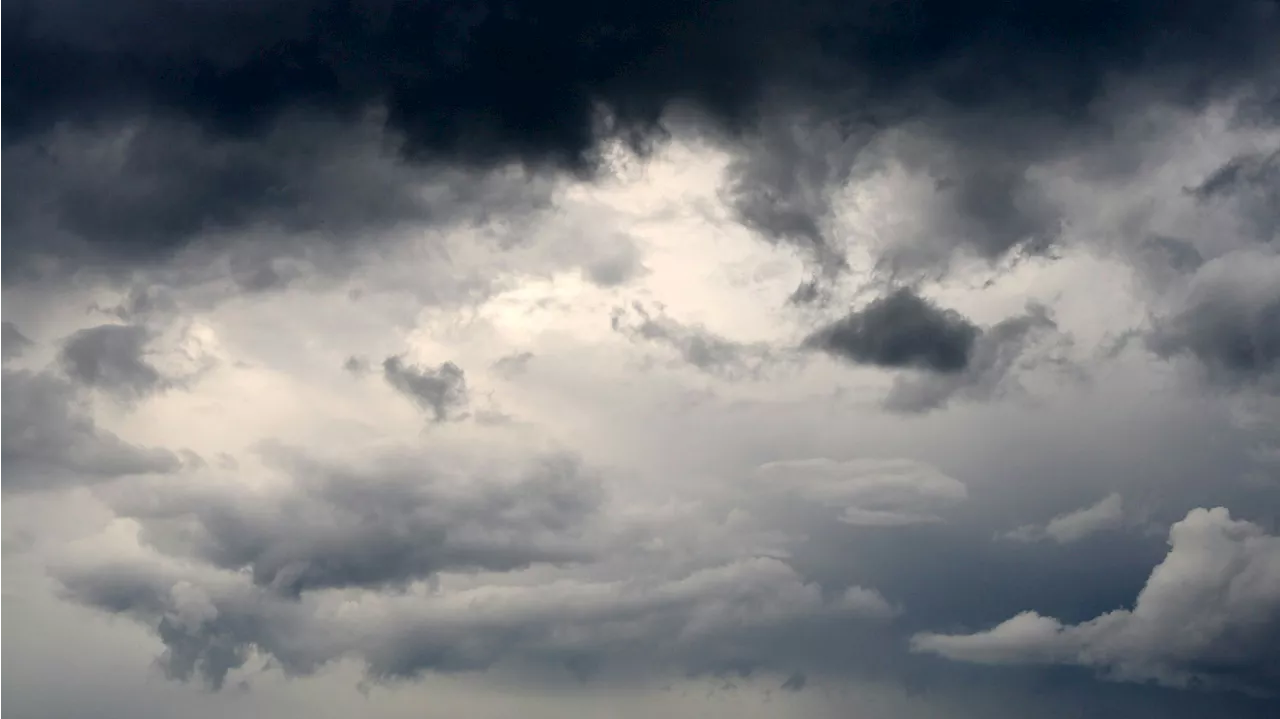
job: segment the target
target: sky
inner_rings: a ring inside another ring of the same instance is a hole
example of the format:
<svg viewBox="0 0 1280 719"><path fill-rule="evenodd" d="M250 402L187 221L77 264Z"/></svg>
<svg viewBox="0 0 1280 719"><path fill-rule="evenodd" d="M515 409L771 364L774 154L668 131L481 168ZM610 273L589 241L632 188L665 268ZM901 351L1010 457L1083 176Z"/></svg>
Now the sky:
<svg viewBox="0 0 1280 719"><path fill-rule="evenodd" d="M662 0L630 4L548 0L14 0L3 5L3 389L3 696L13 717L726 717L963 717L1275 717L1280 683L1280 5L1272 0L951 0Z"/></svg>

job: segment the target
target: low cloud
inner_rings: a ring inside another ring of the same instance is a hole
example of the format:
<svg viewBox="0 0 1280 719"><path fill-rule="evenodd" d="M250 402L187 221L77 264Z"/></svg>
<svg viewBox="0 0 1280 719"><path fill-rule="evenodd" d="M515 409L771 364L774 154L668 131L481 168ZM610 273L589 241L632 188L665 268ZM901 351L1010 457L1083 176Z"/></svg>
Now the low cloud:
<svg viewBox="0 0 1280 719"><path fill-rule="evenodd" d="M1211 380L1232 384L1261 385L1280 392L1280 254L1259 249L1238 251L1212 260L1200 268L1171 312L1157 317L1147 345L1158 355L1167 358L1186 356L1196 360Z"/></svg>
<svg viewBox="0 0 1280 719"><path fill-rule="evenodd" d="M906 459L888 460L870 459L840 461L824 458L772 462L759 466L754 475L764 491L778 496L791 497L838 509L840 522L861 526L899 526L942 521L938 513L967 498L967 490L964 484L927 464Z"/></svg>
<svg viewBox="0 0 1280 719"><path fill-rule="evenodd" d="M222 485L174 487L154 484L119 494L114 503L118 513L138 521L144 543L179 559L195 559L227 571L247 571L254 584L287 597L298 597L305 591L353 587L402 587L440 572L512 571L538 563L567 563L586 560L593 553L581 535L602 502L598 481L570 457L552 457L538 461L515 476L453 476L420 457L393 458L370 467L327 464L287 450L274 450L269 458L290 480L279 489L255 491Z"/></svg>
<svg viewBox="0 0 1280 719"><path fill-rule="evenodd" d="M146 359L147 346L151 339L151 332L143 326L107 324L77 331L65 340L59 354L59 362L69 378L83 386L100 390L123 401L135 401L171 386L170 381Z"/></svg>
<svg viewBox="0 0 1280 719"><path fill-rule="evenodd" d="M1225 508L1193 510L1170 528L1168 556L1152 572L1131 609L1117 609L1080 624L1067 624L1028 610L986 631L969 634L918 633L911 640L912 649L960 661L1000 665L1035 664L1068 664L1094 668L1111 681L1156 682L1165 686L1272 692L1280 676L1280 603L1280 538L1249 522L1233 519Z"/></svg>
<svg viewBox="0 0 1280 719"><path fill-rule="evenodd" d="M130 475L167 473L179 469L183 464L176 454L168 450L134 445L97 425L75 386L52 373L5 369L3 373L3 444L4 490L23 491L61 488L71 484L95 483Z"/></svg>
<svg viewBox="0 0 1280 719"><path fill-rule="evenodd" d="M940 409L956 398L972 401L987 401L1017 387L1016 371L1038 361L1028 355L1032 346L1048 337L1056 338L1060 344L1069 344L1045 306L1029 305L1026 312L983 329L954 310L941 308L908 288L902 288L811 334L802 344L851 363L901 371L884 402L887 410L904 413L920 413Z"/></svg>
<svg viewBox="0 0 1280 719"><path fill-rule="evenodd" d="M1024 542L1051 540L1059 544L1067 544L1075 542L1097 533L1117 528L1123 524L1125 518L1123 498L1118 494L1112 493L1093 505L1057 516L1043 525L1024 525L1002 535L1006 539Z"/></svg>

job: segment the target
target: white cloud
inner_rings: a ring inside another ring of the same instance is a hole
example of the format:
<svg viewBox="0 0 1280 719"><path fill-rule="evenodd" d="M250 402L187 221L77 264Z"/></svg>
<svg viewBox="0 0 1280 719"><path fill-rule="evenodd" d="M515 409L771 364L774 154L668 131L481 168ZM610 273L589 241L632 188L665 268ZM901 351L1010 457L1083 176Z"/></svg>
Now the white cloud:
<svg viewBox="0 0 1280 719"><path fill-rule="evenodd" d="M1122 526L1125 519L1123 498L1117 492L1108 495L1093 505L1056 516L1044 525L1023 525L1002 535L1004 538L1016 541L1030 542L1048 539L1060 544L1067 544L1075 542L1097 533Z"/></svg>
<svg viewBox="0 0 1280 719"><path fill-rule="evenodd" d="M991 664L1071 664L1095 668L1108 678L1121 681L1153 681L1174 687L1200 686L1260 689L1275 688L1280 670L1280 536L1268 534L1257 524L1232 519L1226 508L1195 509L1170 529L1168 556L1152 572L1132 609L1118 609L1081 624L1067 624L1032 611L1024 612L991 629L971 634L919 633L911 639L913 650L937 654L955 660Z"/></svg>

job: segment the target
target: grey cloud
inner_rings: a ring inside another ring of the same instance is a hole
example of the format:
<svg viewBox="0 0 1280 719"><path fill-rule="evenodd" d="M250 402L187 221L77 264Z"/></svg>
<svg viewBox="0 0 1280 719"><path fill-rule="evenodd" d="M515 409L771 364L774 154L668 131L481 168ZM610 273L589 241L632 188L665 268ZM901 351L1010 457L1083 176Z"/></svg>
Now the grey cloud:
<svg viewBox="0 0 1280 719"><path fill-rule="evenodd" d="M814 262L827 276L848 268L844 250L833 235L833 196L850 178L860 149L869 139L871 128L853 128L812 118L770 116L765 119L750 148L738 153L727 168L723 195L742 223L776 243L788 243L798 248L807 260Z"/></svg>
<svg viewBox="0 0 1280 719"><path fill-rule="evenodd" d="M829 598L777 558L748 558L674 577L640 575L619 581L565 580L539 584L494 585L444 594L362 595L341 611L327 597L279 598L247 584L234 574L210 575L181 564L142 560L61 566L55 572L68 599L105 611L128 616L156 630L166 649L159 662L169 676L184 680L198 674L212 688L221 687L230 671L242 667L254 650L277 660L287 674L307 674L343 656L361 660L372 678L389 681L433 673L482 671L498 664L546 673L548 667L614 666L622 670L720 672L746 666L785 671L798 657L778 656L778 640L842 621L874 624L894 617L894 609L876 592L855 587Z"/></svg>
<svg viewBox="0 0 1280 719"><path fill-rule="evenodd" d="M1190 191L1202 202L1230 202L1234 216L1250 235L1263 242L1274 242L1280 238L1280 150L1257 152L1235 156Z"/></svg>
<svg viewBox="0 0 1280 719"><path fill-rule="evenodd" d="M1017 381L1017 372L1021 367L1042 364L1061 366L1069 363L1061 354L1060 350L1070 345L1070 338L1059 332L1057 324L1043 306L1031 305L1025 314L1009 318L978 332L970 347L967 363L962 370L953 372L920 372L898 376L885 401L885 408L892 411L910 413L928 412L945 406L954 399L973 401L987 401L1021 388ZM1034 357L1030 350L1045 338L1052 338L1057 341L1046 346L1046 356Z"/></svg>
<svg viewBox="0 0 1280 719"><path fill-rule="evenodd" d="M700 325L682 323L668 316L660 309L656 312L647 309L639 303L634 303L629 311L619 308L611 315L611 324L614 330L632 339L664 345L675 351L683 362L707 373L731 379L756 375L767 364L775 359L777 353L763 343L742 343L727 339Z"/></svg>
<svg viewBox="0 0 1280 719"><path fill-rule="evenodd" d="M754 475L758 488L773 498L796 498L839 509L840 522L860 526L902 526L942 521L938 513L965 499L968 492L964 484L926 463L902 459L894 460L865 459L838 461L825 458L769 462L757 468Z"/></svg>
<svg viewBox="0 0 1280 719"><path fill-rule="evenodd" d="M865 307L815 332L804 341L806 346L858 364L866 364L891 368L912 368L941 373L960 373L969 366L974 345L981 333L979 328L956 311L941 308L922 298L909 288L901 288L885 297L874 300Z"/></svg>
<svg viewBox="0 0 1280 719"><path fill-rule="evenodd" d="M562 168L588 176L614 141L645 151L668 135L665 116L672 107L687 108L710 133L737 141L761 134L779 158L793 153L794 138L766 126L772 118L802 118L822 129L834 118L884 131L904 126L947 127L944 143L953 151L983 155L962 172L952 206L974 225L965 237L984 253L1022 243L1040 214L1020 207L1029 196L1020 186L1029 146L1062 146L1061 136L1107 128L1101 112L1115 87L1135 86L1146 98L1185 107L1239 92L1265 93L1274 63L1276 20L1269 4L1241 0L1174 8L1147 0L1089 4L1055 3L1034 14L999 2L946 3L923 0L909 12L886 12L880 4L729 2L710 11L699 2L668 0L641 8L606 8L574 2L536 2L509 13L489 12L482 2L451 9L394 3L317 0L253 8L121 2L108 9L73 0L59 3L15 2L8 12L8 84L15 99L3 120L9 145L93 126L179 124L228 162L209 174L203 150L175 141L173 168L191 166L191 177L166 169L154 176L180 180L173 186L90 187L81 214L139 230L137 240L108 232L94 239L102 254L162 254L182 244L194 227L235 225L251 215L259 195L336 224L352 215L351 204L376 208L374 224L412 204L409 194L383 182L329 184L328 162L300 162L301 172L281 172L232 158L237 147L259 146L268 154L287 120L303 115L302 130L283 131L304 141L311 124L338 128L335 134L364 128L369 108L383 112L373 127L404 139L399 155L422 162L485 169L514 165ZM843 178L848 155L807 149L803 162L767 160L741 174L762 180L737 190L744 219L776 238L787 238L825 258L838 257L820 224L829 210L828 185ZM115 207L168 196L171 201L146 228L123 220ZM345 210L330 214L315 206L326 201ZM1026 141L1049 118L1054 126ZM832 130L838 141L859 131ZM6 185L5 212L16 205ZM41 175L18 164L24 178Z"/></svg>
<svg viewBox="0 0 1280 719"><path fill-rule="evenodd" d="M168 450L136 446L97 426L72 385L49 373L5 369L3 373L3 443L4 489L19 491L49 489L87 482L99 482L122 476L173 472L183 466L178 456Z"/></svg>
<svg viewBox="0 0 1280 719"><path fill-rule="evenodd" d="M1038 525L1024 525L1003 535L1005 538L1017 541L1037 541L1043 539L1050 539L1062 545L1078 541L1099 532L1117 528L1124 522L1125 516L1123 498L1118 493L1112 493L1090 506L1056 516L1042 526Z"/></svg>
<svg viewBox="0 0 1280 719"><path fill-rule="evenodd" d="M276 451L273 458L292 479L287 486L270 494L230 490L151 486L118 495L117 510L140 521L144 541L173 556L196 558L226 570L247 570L255 584L292 598L310 590L347 587L402 587L440 572L509 571L540 563L566 563L586 560L592 553L580 538L602 501L599 482L570 457L552 457L535 463L516 476L453 478L420 457L405 457L366 467L330 465L290 452Z"/></svg>
<svg viewBox="0 0 1280 719"><path fill-rule="evenodd" d="M954 310L941 308L907 288L901 288L812 333L802 345L854 363L908 371L897 378L884 403L888 410L915 414L941 408L954 398L978 401L989 400L1008 390L1018 365L1032 361L1026 354L1033 342L1050 333L1065 343L1068 339L1057 331L1057 326L1045 308L1034 304L1025 313L983 329Z"/></svg>
<svg viewBox="0 0 1280 719"><path fill-rule="evenodd" d="M343 369L348 372L355 375L361 375L367 373L370 369L370 364L367 358L353 355L347 358L343 364Z"/></svg>
<svg viewBox="0 0 1280 719"><path fill-rule="evenodd" d="M469 395L464 371L452 362L446 362L434 368L415 365L406 365L401 356L392 356L385 359L382 365L384 379L390 386L410 399L422 409L430 413L434 422L454 421L465 418L465 411L469 403Z"/></svg>
<svg viewBox="0 0 1280 719"><path fill-rule="evenodd" d="M168 679L186 681L198 677L212 690L222 689L229 672L242 667L256 650L278 661L291 674L308 674L336 657L333 625L312 621L291 602L280 601L224 576L215 578L171 562L116 561L66 564L54 568L64 598L113 614L128 616L156 632L165 649L155 662Z"/></svg>
<svg viewBox="0 0 1280 719"><path fill-rule="evenodd" d="M279 257L319 263L332 272L351 265L348 250L365 240L409 225L442 227L486 222L489 218L535 212L547 204L551 183L517 173L480 174L463 169L413 167L401 162L390 138L385 137L375 117L350 127L317 118L288 118L263 139L212 137L189 125L156 119L98 130L63 128L5 149L4 173L25 180L5 189L4 226L12 257L4 269L6 283L60 272L88 269L109 274L120 272L120 263L154 265L215 242L234 251L232 273L242 287L257 292L292 281L294 270ZM247 234L258 234L250 248L230 246ZM326 254L348 258L343 262L332 261Z"/></svg>
<svg viewBox="0 0 1280 719"><path fill-rule="evenodd" d="M1167 267L1180 274L1190 274L1199 269L1205 262L1205 258L1192 242L1185 239L1161 235L1153 235L1142 242L1140 250L1147 260L1155 265Z"/></svg>
<svg viewBox="0 0 1280 719"><path fill-rule="evenodd" d="M151 339L151 333L145 326L108 324L77 331L64 340L59 356L60 363L67 375L74 381L87 387L98 389L125 400L136 400L169 387L171 382L145 359L147 346Z"/></svg>
<svg viewBox="0 0 1280 719"><path fill-rule="evenodd" d="M510 378L526 371L529 363L535 356L532 352L524 351L503 356L497 360L492 365L492 369L497 373L502 376Z"/></svg>
<svg viewBox="0 0 1280 719"><path fill-rule="evenodd" d="M1280 255L1258 251L1239 251L1215 259L1205 264L1191 280L1185 295L1172 311L1154 319L1154 326L1147 339L1148 347L1158 355L1167 358L1186 355L1196 359L1212 379L1233 383L1272 383L1280 378Z"/></svg>
<svg viewBox="0 0 1280 719"><path fill-rule="evenodd" d="M931 125L909 125L885 136L871 150L863 172L870 179L895 177L907 180L910 188L901 204L891 201L889 205L911 217L905 224L880 224L872 240L878 249L877 267L895 277L911 280L945 275L957 259L975 258L989 267L1002 260L1049 255L1059 242L1065 218L1036 171L1057 156L1070 156L1084 139L1058 121L1004 123L1001 118L981 116L951 118ZM1005 133L994 136L989 129L999 122Z"/></svg>
<svg viewBox="0 0 1280 719"><path fill-rule="evenodd" d="M647 271L639 251L632 239L624 236L614 236L607 246L607 251L602 252L600 257L589 260L583 267L583 272L592 283L605 288L621 286L642 275Z"/></svg>
<svg viewBox="0 0 1280 719"><path fill-rule="evenodd" d="M4 361L20 357L33 343L19 330L15 324L9 321L3 321L3 333L0 337L0 346Z"/></svg>
<svg viewBox="0 0 1280 719"><path fill-rule="evenodd" d="M802 691L807 683L807 676L801 673L794 673L785 680L780 688L787 691Z"/></svg>
<svg viewBox="0 0 1280 719"><path fill-rule="evenodd" d="M1252 691L1272 690L1280 676L1280 577L1275 570L1280 556L1280 540L1253 523L1232 519L1226 509L1195 509L1169 530L1169 554L1152 572L1132 609L1119 609L1078 624L1067 624L1028 610L988 630L971 634L920 633L911 639L915 651L934 653L954 660L991 664L1073 664L1097 669L1105 677L1116 681L1155 682L1169 686Z"/></svg>

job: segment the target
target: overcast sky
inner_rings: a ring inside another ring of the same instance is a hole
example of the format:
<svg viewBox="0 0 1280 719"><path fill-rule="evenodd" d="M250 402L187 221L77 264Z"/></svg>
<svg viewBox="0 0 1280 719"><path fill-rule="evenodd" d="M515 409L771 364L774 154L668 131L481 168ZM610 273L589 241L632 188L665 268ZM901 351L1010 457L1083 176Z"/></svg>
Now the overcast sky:
<svg viewBox="0 0 1280 719"><path fill-rule="evenodd" d="M1272 717L1280 706L1280 6L1272 0L963 0L657 0L653 2L334 0L14 0L3 7L3 695L12 717L812 717Z"/></svg>

